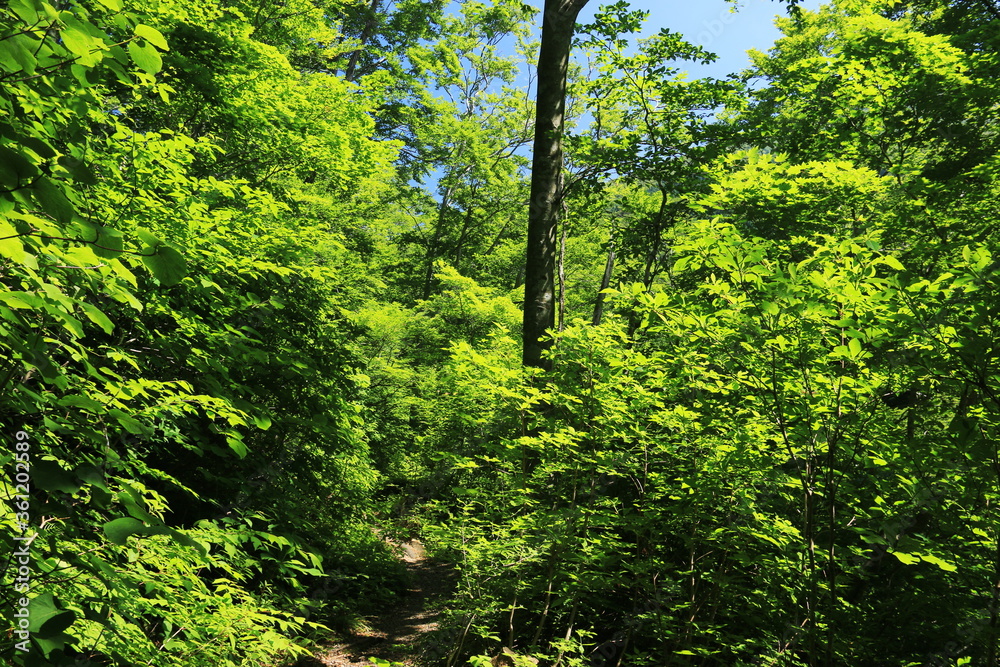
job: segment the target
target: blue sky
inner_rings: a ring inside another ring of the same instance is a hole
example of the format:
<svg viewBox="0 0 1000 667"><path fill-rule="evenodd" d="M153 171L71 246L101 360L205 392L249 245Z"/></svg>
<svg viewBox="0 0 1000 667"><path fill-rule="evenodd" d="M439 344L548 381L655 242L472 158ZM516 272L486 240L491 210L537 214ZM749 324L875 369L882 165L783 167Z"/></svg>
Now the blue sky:
<svg viewBox="0 0 1000 667"><path fill-rule="evenodd" d="M750 63L745 53L750 48L766 51L780 34L773 24L773 16L787 12L785 4L776 0L741 0L737 13L732 12L734 5L724 0L630 0L631 8L647 10L650 14L645 25L644 36L657 32L663 27L683 34L687 40L717 54L719 58L715 63L706 66L684 64L693 77L710 76L721 78L730 73L741 70ZM580 23L589 23L601 4L610 4L610 0L591 0L580 15ZM821 0L803 0L800 5L805 9L818 9ZM543 0L526 0L533 5L540 8Z"/></svg>
<svg viewBox="0 0 1000 667"><path fill-rule="evenodd" d="M678 67L689 72L691 78L706 77L722 78L746 68L750 63L745 51L752 48L765 51L771 47L780 33L773 25L775 15L786 15L786 4L777 0L740 0L738 10L732 13L735 4L721 0L630 0L631 8L650 11L641 36L648 36L664 28L683 34L687 40L717 54L718 58L713 64L679 63ZM578 19L579 23L590 23L601 4L610 4L615 0L591 0ZM822 4L821 0L801 0L800 7L815 10ZM545 0L522 0L540 9ZM435 172L429 182L435 182L439 174ZM455 10L458 4L453 2L450 9ZM522 75L519 84L526 83Z"/></svg>

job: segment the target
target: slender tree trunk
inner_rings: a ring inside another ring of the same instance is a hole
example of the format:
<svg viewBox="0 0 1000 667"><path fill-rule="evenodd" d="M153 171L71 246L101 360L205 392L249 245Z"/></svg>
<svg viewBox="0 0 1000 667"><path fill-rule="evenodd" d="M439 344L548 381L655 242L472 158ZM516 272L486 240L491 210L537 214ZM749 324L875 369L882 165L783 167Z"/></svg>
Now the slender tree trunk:
<svg viewBox="0 0 1000 667"><path fill-rule="evenodd" d="M657 213L648 226L651 231L650 245L645 258L643 277L642 281L647 290L651 289L652 285L658 276L660 271L659 260L663 239L663 232L668 199L668 193L664 186L660 183L661 202ZM632 339L642 322L637 312L633 310L629 319L628 338Z"/></svg>
<svg viewBox="0 0 1000 667"><path fill-rule="evenodd" d="M564 224L560 236L560 241L558 261L558 331L563 331L565 324L565 298L566 292L565 269L566 242L569 230L568 225Z"/></svg>
<svg viewBox="0 0 1000 667"><path fill-rule="evenodd" d="M994 583L991 597L989 627L989 634L986 667L997 667L1000 662L998 658L998 639L1000 639L1000 533L995 537L994 570L993 575ZM993 456L992 465L999 481L1000 481L1000 449L995 449Z"/></svg>
<svg viewBox="0 0 1000 667"><path fill-rule="evenodd" d="M804 500L804 534L807 551L807 589L805 598L806 612L808 621L807 636L807 658L809 667L816 667L818 659L816 646L817 640L817 576L815 530L815 511L816 507L815 486L816 477L814 451L812 446L806 461L805 477L807 481Z"/></svg>
<svg viewBox="0 0 1000 667"><path fill-rule="evenodd" d="M358 75L357 70L361 54L367 46L369 40L373 37L378 24L378 13L380 9L381 0L371 0L369 8L370 16L363 29L359 37L360 45L358 49L352 52L344 73L344 77L346 81L353 82Z"/></svg>
<svg viewBox="0 0 1000 667"><path fill-rule="evenodd" d="M523 364L545 368L541 353L552 343L546 339L546 331L555 326L555 267L558 214L561 206L563 153L562 141L569 56L577 15L589 0L546 0L537 73L536 115L525 269L525 290L523 344Z"/></svg>
<svg viewBox="0 0 1000 667"><path fill-rule="evenodd" d="M453 187L449 186L444 193L438 208L438 217L432 237L427 246L426 257L425 273L422 292L422 298L425 300L429 299L433 280L434 268L434 263L437 258L438 246L442 237L447 213L450 206Z"/></svg>
<svg viewBox="0 0 1000 667"><path fill-rule="evenodd" d="M495 237L490 246L483 252L476 255L481 257L490 255L499 245L502 241L503 237L510 225L510 221L507 221L502 227Z"/></svg>
<svg viewBox="0 0 1000 667"><path fill-rule="evenodd" d="M463 221L463 225L456 246L454 265L457 271L461 272L460 264L462 259L463 249L474 219L474 207L470 202L466 211ZM475 197L476 191L472 190L471 197Z"/></svg>
<svg viewBox="0 0 1000 667"><path fill-rule="evenodd" d="M998 663L997 647L998 641L998 627L1000 627L1000 600L1000 538L995 539L994 570L994 584L992 594L990 609L989 632L989 641L987 649L987 658L986 663L987 667L997 667Z"/></svg>
<svg viewBox="0 0 1000 667"><path fill-rule="evenodd" d="M611 279L614 266L615 254L613 240L610 245L606 264L600 287L597 295L592 322L593 326L598 326L602 320L605 297L604 290L608 289Z"/></svg>
<svg viewBox="0 0 1000 667"><path fill-rule="evenodd" d="M645 264L643 282L647 290L650 289L659 272L658 264L663 240L663 231L668 199L668 192L661 185L661 204L651 227L652 238L649 251L647 255Z"/></svg>

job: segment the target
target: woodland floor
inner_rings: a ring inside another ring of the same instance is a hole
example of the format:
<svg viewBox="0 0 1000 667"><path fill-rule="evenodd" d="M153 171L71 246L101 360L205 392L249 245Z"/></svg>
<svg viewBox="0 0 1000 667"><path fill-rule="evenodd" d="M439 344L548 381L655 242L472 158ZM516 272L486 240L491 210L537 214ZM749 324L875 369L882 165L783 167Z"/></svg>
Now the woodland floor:
<svg viewBox="0 0 1000 667"><path fill-rule="evenodd" d="M419 639L437 629L440 602L454 587L454 571L447 565L431 561L427 556L423 546L417 539L401 544L404 553L402 557L408 570L410 586L406 594L391 607L377 615L366 618L366 627L339 641L323 648L311 657L299 661L296 667L371 667L370 656L402 663L408 667L417 667L417 648L422 645Z"/></svg>

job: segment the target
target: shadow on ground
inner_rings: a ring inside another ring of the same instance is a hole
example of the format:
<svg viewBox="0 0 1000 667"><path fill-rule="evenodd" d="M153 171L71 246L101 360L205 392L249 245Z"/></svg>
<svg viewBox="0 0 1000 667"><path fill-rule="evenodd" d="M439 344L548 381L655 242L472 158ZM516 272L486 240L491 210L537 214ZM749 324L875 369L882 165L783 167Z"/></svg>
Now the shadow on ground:
<svg viewBox="0 0 1000 667"><path fill-rule="evenodd" d="M440 602L455 586L456 574L449 566L431 561L427 557L422 544L417 539L401 544L409 577L410 585L405 595L381 613L366 619L369 629L358 632L322 649L314 655L299 660L295 667L370 667L369 656L402 663L410 667L416 667L414 648L420 637L437 630Z"/></svg>

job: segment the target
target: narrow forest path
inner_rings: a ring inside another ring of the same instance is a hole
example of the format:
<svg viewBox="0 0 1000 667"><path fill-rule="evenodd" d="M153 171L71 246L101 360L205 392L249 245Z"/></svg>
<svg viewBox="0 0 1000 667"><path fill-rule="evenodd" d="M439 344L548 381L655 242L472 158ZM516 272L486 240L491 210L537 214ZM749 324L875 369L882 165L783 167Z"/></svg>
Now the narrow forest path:
<svg viewBox="0 0 1000 667"><path fill-rule="evenodd" d="M418 539L402 543L403 557L409 576L409 589L405 595L380 614L367 618L368 629L354 634L342 641L324 648L311 657L298 662L299 667L371 667L369 656L402 663L408 667L417 667L415 647L422 636L437 629L440 602L454 587L455 573L447 564L433 562L427 556L424 548Z"/></svg>

